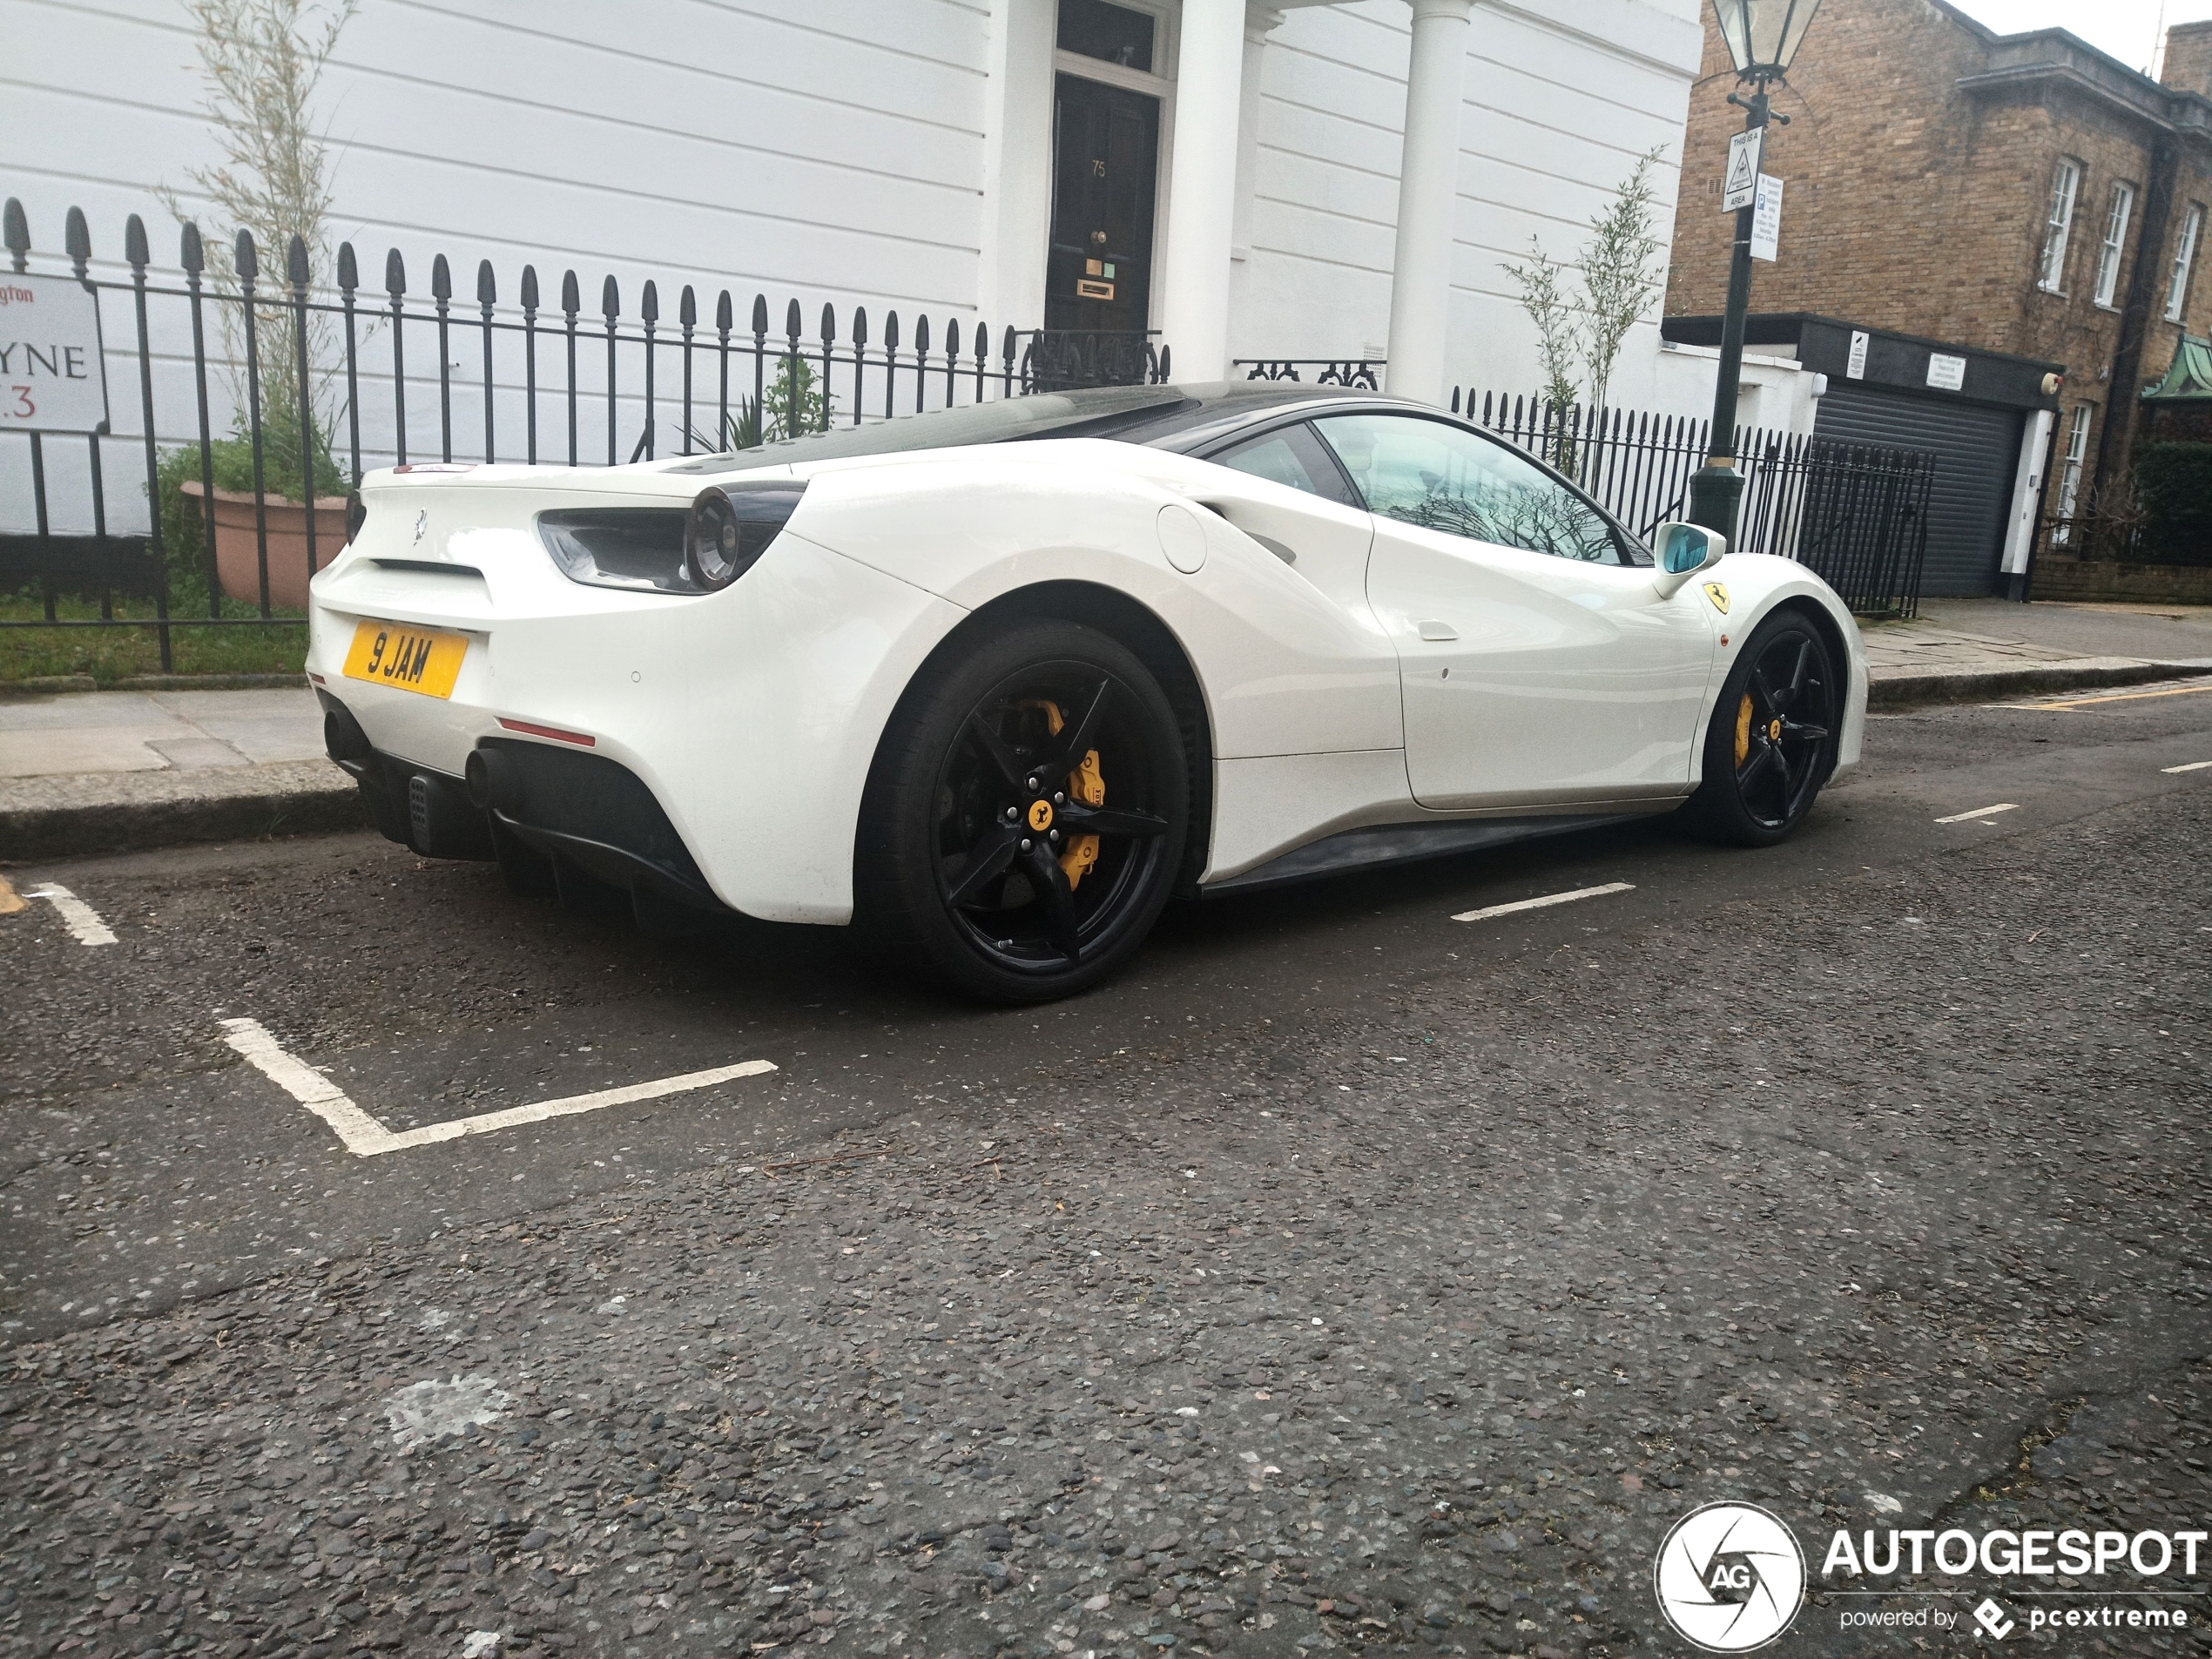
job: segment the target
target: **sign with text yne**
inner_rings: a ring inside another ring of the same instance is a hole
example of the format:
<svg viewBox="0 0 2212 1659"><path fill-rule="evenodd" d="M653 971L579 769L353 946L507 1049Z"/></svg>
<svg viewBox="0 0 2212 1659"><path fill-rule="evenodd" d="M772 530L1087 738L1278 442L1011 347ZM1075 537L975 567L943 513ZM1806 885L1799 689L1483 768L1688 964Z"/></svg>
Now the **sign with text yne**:
<svg viewBox="0 0 2212 1659"><path fill-rule="evenodd" d="M71 277L10 273L0 275L0 430L95 434L108 430L108 409L97 294Z"/></svg>

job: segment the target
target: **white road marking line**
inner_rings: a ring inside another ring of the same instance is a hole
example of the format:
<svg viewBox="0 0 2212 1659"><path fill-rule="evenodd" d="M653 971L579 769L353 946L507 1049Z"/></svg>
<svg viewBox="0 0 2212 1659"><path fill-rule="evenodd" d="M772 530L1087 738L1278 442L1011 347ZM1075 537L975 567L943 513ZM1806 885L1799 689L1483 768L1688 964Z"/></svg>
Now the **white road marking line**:
<svg viewBox="0 0 2212 1659"><path fill-rule="evenodd" d="M388 1150L399 1150L510 1127L705 1088L736 1078L775 1071L774 1062L755 1060L586 1095L506 1109L390 1134Z"/></svg>
<svg viewBox="0 0 2212 1659"><path fill-rule="evenodd" d="M1471 922L1510 914L1541 908L1588 898L1633 890L1634 883L1615 882L1484 907L1454 914L1451 919L1456 921Z"/></svg>
<svg viewBox="0 0 2212 1659"><path fill-rule="evenodd" d="M705 1088L736 1078L775 1071L774 1062L758 1060L399 1131L390 1130L322 1075L289 1055L258 1021L242 1018L220 1020L228 1044L295 1099L326 1122L353 1155L368 1157Z"/></svg>
<svg viewBox="0 0 2212 1659"><path fill-rule="evenodd" d="M298 1102L323 1119L353 1154L368 1156L392 1150L390 1130L354 1103L335 1083L288 1054L259 1022L246 1017L220 1020L229 1045Z"/></svg>
<svg viewBox="0 0 2212 1659"><path fill-rule="evenodd" d="M2168 774L2190 772L2212 767L2212 760L2207 760L2162 768L2161 772Z"/></svg>
<svg viewBox="0 0 2212 1659"><path fill-rule="evenodd" d="M65 887L50 882L30 891L23 896L31 899L44 899L51 903L79 944L89 947L117 944L118 938L97 912Z"/></svg>
<svg viewBox="0 0 2212 1659"><path fill-rule="evenodd" d="M1947 816L1936 818L1933 821L1938 824L1950 824L1982 819L2017 808L2016 803L2001 803Z"/></svg>

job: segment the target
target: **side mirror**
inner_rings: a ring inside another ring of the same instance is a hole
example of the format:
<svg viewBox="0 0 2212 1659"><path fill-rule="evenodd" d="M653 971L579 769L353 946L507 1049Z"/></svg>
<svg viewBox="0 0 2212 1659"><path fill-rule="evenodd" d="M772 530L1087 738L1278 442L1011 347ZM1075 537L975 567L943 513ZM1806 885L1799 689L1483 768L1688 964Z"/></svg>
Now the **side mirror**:
<svg viewBox="0 0 2212 1659"><path fill-rule="evenodd" d="M1728 551L1728 539L1706 527L1683 522L1671 522L1660 525L1653 539L1660 570L1653 584L1661 599L1670 597L1696 574L1718 563Z"/></svg>

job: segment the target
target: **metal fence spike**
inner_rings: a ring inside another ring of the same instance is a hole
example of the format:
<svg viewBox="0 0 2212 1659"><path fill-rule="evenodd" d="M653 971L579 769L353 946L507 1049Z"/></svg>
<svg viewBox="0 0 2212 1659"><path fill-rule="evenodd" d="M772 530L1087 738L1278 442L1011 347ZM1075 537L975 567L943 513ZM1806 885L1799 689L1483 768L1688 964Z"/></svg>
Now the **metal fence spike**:
<svg viewBox="0 0 2212 1659"><path fill-rule="evenodd" d="M31 246L25 213L18 199L7 198L3 210L0 210L0 225L5 228L0 233L19 269Z"/></svg>
<svg viewBox="0 0 2212 1659"><path fill-rule="evenodd" d="M752 309L751 324L752 331L757 339L765 338L768 327L768 314L765 294L756 293Z"/></svg>
<svg viewBox="0 0 2212 1659"><path fill-rule="evenodd" d="M181 224L179 260L181 267L187 273L196 276L204 270L204 253L201 238L196 224L188 220Z"/></svg>
<svg viewBox="0 0 2212 1659"><path fill-rule="evenodd" d="M562 308L566 316L573 320L580 311L580 288L576 273L571 268L563 273L562 293Z"/></svg>
<svg viewBox="0 0 2212 1659"><path fill-rule="evenodd" d="M918 356L926 357L929 347L930 329L927 316L924 314L917 317L914 336L914 347Z"/></svg>
<svg viewBox="0 0 2212 1659"><path fill-rule="evenodd" d="M296 231L290 238L287 251L287 281L295 287L304 287L309 283L310 276L307 249L303 237Z"/></svg>
<svg viewBox="0 0 2212 1659"><path fill-rule="evenodd" d="M959 356L961 336L959 320L955 318L948 323L944 351L948 362Z"/></svg>
<svg viewBox="0 0 2212 1659"><path fill-rule="evenodd" d="M865 306L855 307L853 320L853 341L856 353L865 347L867 342L868 334L867 314Z"/></svg>
<svg viewBox="0 0 2212 1659"><path fill-rule="evenodd" d="M520 302L526 312L533 313L538 308L540 301L537 275L533 266L526 265L522 274L520 287Z"/></svg>
<svg viewBox="0 0 2212 1659"><path fill-rule="evenodd" d="M452 292L449 266L446 255L440 253L434 257L431 281L431 292L434 299L439 301L449 300Z"/></svg>
<svg viewBox="0 0 2212 1659"><path fill-rule="evenodd" d="M386 265L385 285L388 292L395 300L407 292L405 269L402 256L397 247L388 249Z"/></svg>
<svg viewBox="0 0 2212 1659"><path fill-rule="evenodd" d="M717 303L716 316L716 328L725 335L733 327L733 302L730 292L725 288L719 293Z"/></svg>
<svg viewBox="0 0 2212 1659"><path fill-rule="evenodd" d="M895 352L899 344L900 330L898 314L894 310L887 313L884 341L887 354Z"/></svg>
<svg viewBox="0 0 2212 1659"><path fill-rule="evenodd" d="M355 253L350 242L343 242L340 245L337 261L337 280L340 289L349 297L358 287L358 272Z"/></svg>
<svg viewBox="0 0 2212 1659"><path fill-rule="evenodd" d="M487 260L480 260L475 282L476 298L481 306L489 307L496 303L496 275L491 263Z"/></svg>
<svg viewBox="0 0 2212 1659"><path fill-rule="evenodd" d="M796 341L801 334L803 328L803 320L799 302L795 297L787 301L785 333L790 341Z"/></svg>
<svg viewBox="0 0 2212 1659"><path fill-rule="evenodd" d="M135 268L142 268L150 262L150 249L145 228L140 216L134 212L127 217L125 239L126 261Z"/></svg>
<svg viewBox="0 0 2212 1659"><path fill-rule="evenodd" d="M652 280L647 279L642 290L640 316L643 321L649 324L656 323L658 319L658 313L657 287Z"/></svg>
<svg viewBox="0 0 2212 1659"><path fill-rule="evenodd" d="M832 345L836 338L836 327L833 307L826 301L822 308L819 339L825 347Z"/></svg>
<svg viewBox="0 0 2212 1659"><path fill-rule="evenodd" d="M233 268L242 282L251 282L258 277L258 256L253 239L249 231L241 228L236 234L233 246Z"/></svg>
<svg viewBox="0 0 2212 1659"><path fill-rule="evenodd" d="M604 279L602 295L602 315L611 321L619 316L619 295L617 280L610 273Z"/></svg>
<svg viewBox="0 0 2212 1659"><path fill-rule="evenodd" d="M77 275L82 279L91 255L91 241L87 222L82 209L73 206L67 210L64 232L65 249L76 269Z"/></svg>
<svg viewBox="0 0 2212 1659"><path fill-rule="evenodd" d="M682 287L679 298L679 322L687 330L695 327L698 320L698 309L696 297L692 285L687 284Z"/></svg>

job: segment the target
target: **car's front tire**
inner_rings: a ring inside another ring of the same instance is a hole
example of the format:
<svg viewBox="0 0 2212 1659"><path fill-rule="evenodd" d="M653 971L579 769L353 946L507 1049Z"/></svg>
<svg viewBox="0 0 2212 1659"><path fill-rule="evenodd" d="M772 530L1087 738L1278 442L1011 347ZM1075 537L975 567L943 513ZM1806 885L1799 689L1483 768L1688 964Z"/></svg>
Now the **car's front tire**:
<svg viewBox="0 0 2212 1659"><path fill-rule="evenodd" d="M1134 653L1097 630L1063 621L1024 618L956 643L917 675L886 729L863 799L855 848L855 918L862 936L887 966L934 977L981 999L1008 1004L1046 1001L1078 992L1111 974L1138 948L1171 893L1187 834L1189 775L1177 717L1156 679Z"/></svg>
<svg viewBox="0 0 2212 1659"><path fill-rule="evenodd" d="M1793 609L1764 620L1744 645L1724 684L1705 741L1702 783L1689 802L1689 815L1696 826L1714 839L1746 846L1770 846L1787 838L1803 822L1835 765L1846 688L1845 670L1817 624Z"/></svg>

